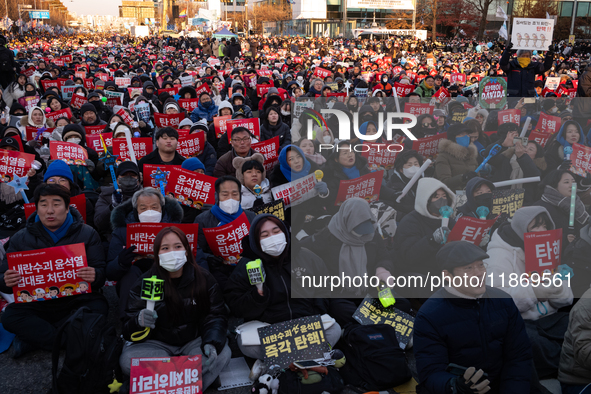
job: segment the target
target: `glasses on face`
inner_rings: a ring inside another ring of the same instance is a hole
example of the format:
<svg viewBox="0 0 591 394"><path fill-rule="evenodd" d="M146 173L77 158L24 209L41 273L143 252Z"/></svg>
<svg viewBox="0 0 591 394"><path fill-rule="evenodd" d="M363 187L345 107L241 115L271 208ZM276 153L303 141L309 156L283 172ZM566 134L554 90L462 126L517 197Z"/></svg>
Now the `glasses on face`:
<svg viewBox="0 0 591 394"><path fill-rule="evenodd" d="M250 139L249 137L248 137L244 137L246 138L232 138L232 141L240 144L241 143L245 143L251 140Z"/></svg>
<svg viewBox="0 0 591 394"><path fill-rule="evenodd" d="M422 126L425 127L432 127L433 125L434 124L430 122L428 123L423 123Z"/></svg>
<svg viewBox="0 0 591 394"><path fill-rule="evenodd" d="M54 184L65 185L68 183L68 179L66 178L49 178L46 183L49 184Z"/></svg>

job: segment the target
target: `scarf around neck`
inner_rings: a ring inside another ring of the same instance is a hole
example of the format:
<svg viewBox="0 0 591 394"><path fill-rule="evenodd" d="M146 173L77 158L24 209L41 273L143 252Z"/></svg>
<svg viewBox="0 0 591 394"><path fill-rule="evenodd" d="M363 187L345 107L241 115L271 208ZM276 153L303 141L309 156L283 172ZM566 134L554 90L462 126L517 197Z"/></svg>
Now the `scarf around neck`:
<svg viewBox="0 0 591 394"><path fill-rule="evenodd" d="M546 202L550 204L559 208L564 211L568 214L570 213L570 201L571 197L565 197L553 187L546 185L541 199ZM584 225L588 221L589 215L586 211L584 205L577 194L575 205L575 220L580 223Z"/></svg>
<svg viewBox="0 0 591 394"><path fill-rule="evenodd" d="M219 220L220 220L220 224L218 226L222 226L231 222L238 218L243 212L243 210L241 206L239 208L237 212L233 214L229 214L224 211L216 204L210 210L213 215Z"/></svg>
<svg viewBox="0 0 591 394"><path fill-rule="evenodd" d="M66 234L68 230L73 223L73 216L68 212L66 219L62 225L55 231L50 230L42 224L43 229L49 234L55 244L57 244ZM35 222L41 222L38 214L35 218Z"/></svg>

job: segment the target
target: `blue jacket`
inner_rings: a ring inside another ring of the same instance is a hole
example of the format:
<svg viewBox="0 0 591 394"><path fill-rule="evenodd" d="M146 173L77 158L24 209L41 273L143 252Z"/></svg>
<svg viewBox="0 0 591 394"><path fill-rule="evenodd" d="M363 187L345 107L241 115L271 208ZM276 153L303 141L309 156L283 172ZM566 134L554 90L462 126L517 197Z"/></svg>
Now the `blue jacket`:
<svg viewBox="0 0 591 394"><path fill-rule="evenodd" d="M414 350L419 378L427 393L446 393L451 392L447 386L454 375L446 371L448 364L453 363L465 367L474 367L487 373L491 388L490 393L517 394L530 393L530 379L533 367L531 346L520 313L510 296L501 290L487 286L485 295L477 300L458 298L443 289L438 290L420 309L415 321L414 332Z"/></svg>
<svg viewBox="0 0 591 394"><path fill-rule="evenodd" d="M213 121L213 117L218 115L218 107L212 100L212 104L209 108L205 108L202 104L200 99L198 105L191 113L190 116L191 121L195 123L202 119L206 119L208 123Z"/></svg>
<svg viewBox="0 0 591 394"><path fill-rule="evenodd" d="M196 157L204 164L205 168L205 174L213 177L213 171L215 167L217 160L217 155L215 150L210 143L206 141L205 146L202 153Z"/></svg>

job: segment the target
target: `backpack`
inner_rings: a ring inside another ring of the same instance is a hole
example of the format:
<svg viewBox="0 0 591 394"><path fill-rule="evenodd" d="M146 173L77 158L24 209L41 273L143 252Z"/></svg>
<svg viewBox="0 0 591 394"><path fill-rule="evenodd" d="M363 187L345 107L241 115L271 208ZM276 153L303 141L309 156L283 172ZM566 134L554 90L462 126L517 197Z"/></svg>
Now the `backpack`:
<svg viewBox="0 0 591 394"><path fill-rule="evenodd" d="M70 317L66 320L58 330L52 355L52 394L72 394L83 393L88 394L109 393L108 385L116 378L121 382L119 360L123 346L123 340L116 335L115 326L107 324L107 318L100 314L91 312L89 307L81 307ZM66 349L64 362L61 370L58 375L58 367L61 344L64 336Z"/></svg>
<svg viewBox="0 0 591 394"><path fill-rule="evenodd" d="M367 391L377 391L390 389L406 382L412 377L411 372L408 367L404 351L400 347L397 339L395 330L392 326L384 324L370 325L363 325L351 324L345 330L341 339L342 344L340 348L346 356L346 364L339 370L345 382Z"/></svg>
<svg viewBox="0 0 591 394"><path fill-rule="evenodd" d="M328 366L328 375L323 376L320 382L312 384L303 384L302 379L297 373L288 369L279 375L279 394L321 394L325 392L332 393L339 393L343 390L345 386L341 376L333 366Z"/></svg>

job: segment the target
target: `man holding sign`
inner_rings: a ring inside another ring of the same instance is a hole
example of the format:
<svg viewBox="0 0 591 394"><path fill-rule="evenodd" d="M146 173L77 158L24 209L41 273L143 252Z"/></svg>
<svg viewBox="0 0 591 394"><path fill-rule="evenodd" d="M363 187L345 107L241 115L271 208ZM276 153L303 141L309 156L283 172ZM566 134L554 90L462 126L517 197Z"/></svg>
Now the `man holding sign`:
<svg viewBox="0 0 591 394"><path fill-rule="evenodd" d="M535 97L535 91L534 84L536 75L543 74L551 69L554 55L554 53L551 46L549 47L544 60L544 63L534 62L531 61L532 54L531 50L523 49L518 50L516 59L511 60L511 49L514 43L508 41L500 61L501 69L508 75L507 92L509 97Z"/></svg>
<svg viewBox="0 0 591 394"><path fill-rule="evenodd" d="M70 194L68 190L58 185L42 184L35 191L36 214L32 215L27 222L27 226L11 237L10 244L0 270L0 291L12 294L13 288L31 285L48 294L52 290L44 285L49 282L75 282L84 281L91 285L92 293L74 293L79 295L24 305L18 302L9 305L1 317L5 329L16 334L13 357L17 358L29 351L39 348L49 350L53 349L57 329L73 310L86 306L96 313L107 315L108 309L107 301L98 291L105 281L105 258L99 235L93 228L85 224L79 212L70 205ZM82 266L73 273L58 270L58 265L65 265L57 256L37 261L32 255L25 259L19 257L19 252L44 249L75 244L84 243L87 266ZM40 275L42 266L47 275Z"/></svg>

